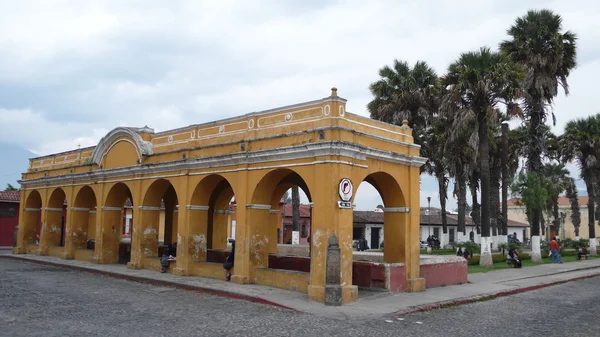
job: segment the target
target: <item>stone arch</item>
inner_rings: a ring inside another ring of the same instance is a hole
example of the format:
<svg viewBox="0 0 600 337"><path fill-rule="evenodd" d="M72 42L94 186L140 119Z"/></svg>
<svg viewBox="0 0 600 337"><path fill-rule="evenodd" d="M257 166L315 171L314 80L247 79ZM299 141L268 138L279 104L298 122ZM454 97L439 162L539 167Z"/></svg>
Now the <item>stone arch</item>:
<svg viewBox="0 0 600 337"><path fill-rule="evenodd" d="M67 206L66 199L66 193L62 188L58 187L51 192L45 211L46 212L45 221L46 230L41 235L46 235L45 242L48 247L55 246L64 246L65 242L66 228L66 217L67 213L66 210Z"/></svg>
<svg viewBox="0 0 600 337"><path fill-rule="evenodd" d="M104 206L109 207L123 207L128 199L133 200L133 196L131 190L127 184L119 182L111 186L104 202Z"/></svg>
<svg viewBox="0 0 600 337"><path fill-rule="evenodd" d="M401 187L396 178L386 172L379 171L368 174L361 182L366 182L373 186L381 196L383 203L383 240L379 243L379 235L372 232L367 232L366 228L364 233L370 243L370 248L380 248L373 246L373 240L376 240L378 246L384 245L384 262L405 262L407 242L410 238L405 234L409 232L407 227L410 223L410 211L404 194ZM352 196L352 201L356 197L356 193ZM416 228L417 232L421 229ZM415 210L418 214L419 210Z"/></svg>
<svg viewBox="0 0 600 337"><path fill-rule="evenodd" d="M177 229L178 215L177 211L179 203L176 191L174 187L170 181L166 179L157 179L150 184L146 190L142 200L142 205L138 206L140 213L140 222L141 226L136 226L132 235L132 240L139 243L139 253L136 246L132 246L132 263L140 262L144 263L143 259L152 258L158 258L162 251L163 245L177 244ZM141 253L142 259L134 259L133 254Z"/></svg>
<svg viewBox="0 0 600 337"><path fill-rule="evenodd" d="M402 207L406 206L406 201L404 194L400 185L394 177L388 173L379 171L369 174L361 180L359 184L363 182L366 182L373 186L379 193L384 204L384 208L397 207ZM356 193L351 197L353 202L357 194ZM358 188L357 184L356 188Z"/></svg>
<svg viewBox="0 0 600 337"><path fill-rule="evenodd" d="M78 249L84 249L93 247L87 243L95 239L96 229L96 219L97 199L94 191L90 186L86 185L79 189L76 194L71 211L71 223L73 246L72 244L73 253Z"/></svg>
<svg viewBox="0 0 600 337"><path fill-rule="evenodd" d="M299 172L289 168L279 168L267 172L260 180L252 193L251 202L247 207L247 221L252 234L249 246L251 265L256 268L265 268L270 267L280 269L289 269L308 273L310 269L310 251L308 247L298 247L307 251L303 252L290 252L289 255L304 255L303 258L293 259L277 257L272 260L276 265L271 266L269 255L278 253L277 238L283 231L277 232L283 222L279 201L287 190L294 186L298 186L305 194L309 202L313 202L311 192L306 181ZM255 271L251 269L250 274L252 279ZM307 231L310 237L310 224Z"/></svg>
<svg viewBox="0 0 600 337"><path fill-rule="evenodd" d="M104 159L111 149L119 143L122 142L128 143L135 148L135 151L137 155L137 162L138 164L142 162L144 156L148 156L153 154L152 143L143 140L139 133L154 133L154 130L146 127L144 128L118 127L111 131L99 141L92 154L92 161L102 168Z"/></svg>
<svg viewBox="0 0 600 337"><path fill-rule="evenodd" d="M126 183L118 182L109 187L102 207L101 232L96 233L95 238L96 241L103 240L103 250L96 252L101 263L128 263L131 257L131 243L130 238L133 226L133 221L137 214L133 201L136 200L133 196L132 191Z"/></svg>
<svg viewBox="0 0 600 337"><path fill-rule="evenodd" d="M301 175L292 169L285 168L271 170L263 176L255 188L252 195L251 204L271 204L273 200L277 198L274 194L280 185L294 186L295 185L299 186L307 196L308 200L312 202L310 191L306 182L301 176ZM281 194L279 198L284 194L286 190L278 190Z"/></svg>
<svg viewBox="0 0 600 337"><path fill-rule="evenodd" d="M221 262L226 254L222 251L227 248L227 238L234 235L236 219L235 208L237 205L231 203L235 196L235 192L231 183L223 176L217 174L213 174L205 177L197 184L192 193L190 200L190 204L187 205L188 217L189 242L188 247L189 253L193 261L208 262Z"/></svg>
<svg viewBox="0 0 600 337"><path fill-rule="evenodd" d="M36 190L29 191L29 193L25 201L23 209L23 222L24 236L23 238L25 246L39 243L39 238L41 227L41 221L42 199L40 193Z"/></svg>

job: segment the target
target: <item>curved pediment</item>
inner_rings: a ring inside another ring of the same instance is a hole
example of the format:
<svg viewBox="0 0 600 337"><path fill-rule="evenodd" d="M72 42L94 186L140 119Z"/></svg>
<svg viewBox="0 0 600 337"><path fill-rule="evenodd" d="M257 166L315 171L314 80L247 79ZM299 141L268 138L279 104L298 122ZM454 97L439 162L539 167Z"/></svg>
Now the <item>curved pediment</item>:
<svg viewBox="0 0 600 337"><path fill-rule="evenodd" d="M148 156L153 154L152 144L142 139L139 132L149 132L153 134L154 130L147 127L143 128L119 127L109 132L106 136L102 138L96 147L92 155L92 161L102 168L111 168L136 165L141 163L144 156Z"/></svg>

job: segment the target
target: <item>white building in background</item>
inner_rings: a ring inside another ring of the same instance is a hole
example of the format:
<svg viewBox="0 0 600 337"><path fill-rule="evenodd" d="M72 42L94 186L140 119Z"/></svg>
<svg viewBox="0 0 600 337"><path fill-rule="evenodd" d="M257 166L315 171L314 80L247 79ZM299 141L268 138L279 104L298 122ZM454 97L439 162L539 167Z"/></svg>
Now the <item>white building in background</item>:
<svg viewBox="0 0 600 337"><path fill-rule="evenodd" d="M454 212L447 212L447 233L443 234L441 210L438 208L432 208L422 207L420 214L420 240L425 242L430 235L435 236L439 239L442 247L450 246L453 242L460 242L473 241L480 244L480 234L477 234L477 228L473 224L472 220L468 215L466 218L466 236L458 232L457 221L458 215ZM353 239L357 240L364 236L368 243L370 249L376 249L380 247L384 237L384 213L379 209L372 211L354 211L353 230ZM529 224L520 222L508 219L508 234L515 234L522 243L524 238L528 238Z"/></svg>

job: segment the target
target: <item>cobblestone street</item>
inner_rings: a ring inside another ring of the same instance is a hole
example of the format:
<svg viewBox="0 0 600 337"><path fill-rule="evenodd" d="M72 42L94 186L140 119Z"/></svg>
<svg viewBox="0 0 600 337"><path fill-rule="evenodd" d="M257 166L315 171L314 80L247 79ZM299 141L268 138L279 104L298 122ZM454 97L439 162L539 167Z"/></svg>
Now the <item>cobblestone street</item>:
<svg viewBox="0 0 600 337"><path fill-rule="evenodd" d="M335 320L254 303L170 288L154 286L110 278L73 270L0 258L0 335L5 336L396 336L454 336L458 335L481 336L507 336L563 334L572 336L597 334L593 325L600 281L596 278L565 284L527 293L459 307L392 318L364 321Z"/></svg>

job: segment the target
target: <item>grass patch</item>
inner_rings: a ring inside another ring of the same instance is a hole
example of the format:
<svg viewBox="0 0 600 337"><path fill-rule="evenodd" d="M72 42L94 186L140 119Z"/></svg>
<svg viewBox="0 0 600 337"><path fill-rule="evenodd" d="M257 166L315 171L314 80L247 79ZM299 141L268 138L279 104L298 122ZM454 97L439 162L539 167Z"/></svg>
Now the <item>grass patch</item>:
<svg viewBox="0 0 600 337"><path fill-rule="evenodd" d="M475 273L488 272L496 270L507 269L513 267L509 266L505 261L503 262L494 262L494 267L490 268L482 267L478 265L468 265L468 273L470 274ZM576 256L570 255L572 256L562 256L563 263L567 263L584 261L586 260L582 260L578 261ZM536 263L529 260L522 260L522 264L523 268L530 266L535 266L540 265L540 263ZM543 263L551 263L551 258L547 256L543 258ZM593 259L598 258L597 256L589 256L589 259Z"/></svg>

